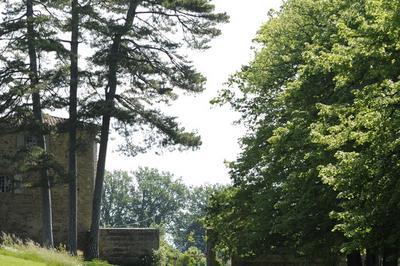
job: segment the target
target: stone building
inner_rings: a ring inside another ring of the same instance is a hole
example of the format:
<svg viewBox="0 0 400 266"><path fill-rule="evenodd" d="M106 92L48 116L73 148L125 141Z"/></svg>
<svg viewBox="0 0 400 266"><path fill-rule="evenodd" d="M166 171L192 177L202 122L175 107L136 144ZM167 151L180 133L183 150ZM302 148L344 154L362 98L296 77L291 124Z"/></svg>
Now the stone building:
<svg viewBox="0 0 400 266"><path fill-rule="evenodd" d="M36 173L28 174L16 174L11 166L3 166L0 167L0 232L12 233L22 238L28 238L33 240L39 242L41 238L42 224L41 213L42 215L41 204L42 200L40 187L31 186L39 179ZM96 151L95 135L88 130L78 129L78 135L82 140L82 145L77 154L78 180L78 247L83 250L86 233L90 227L92 195L94 186ZM56 182L52 188L53 229L55 244L67 244L68 217L68 184L64 181ZM28 132L0 132L0 154L5 155L11 155L21 148L33 146L37 143L34 136ZM61 133L52 134L46 137L46 141L49 152L53 154L57 162L67 169L68 157L68 133L58 130ZM44 120L49 127L61 128L66 121L65 119L45 115Z"/></svg>
<svg viewBox="0 0 400 266"><path fill-rule="evenodd" d="M31 239L39 243L42 236L42 203L41 187L31 185L41 179L37 173L25 174L17 174L13 163L5 165L0 163L0 232L12 233L23 239ZM151 256L153 251L159 249L159 230L147 228L136 229L132 228L113 229L100 228L99 238L100 257L112 263L123 265L139 265L145 259ZM95 171L97 155L97 146L95 140L95 131L93 126L87 125L87 127L78 129L78 140L79 146L77 154L78 182L78 249L85 250L87 232L90 230L92 201L94 187ZM68 232L68 185L66 180L59 180L52 185L53 232L55 245L61 244L66 245ZM46 142L49 153L53 154L57 162L66 170L68 161L68 135L65 129L66 119L46 115L43 120L49 127L54 128L56 133L46 136ZM19 150L35 146L36 140L34 136L28 132L6 131L0 127L0 157L13 155Z"/></svg>

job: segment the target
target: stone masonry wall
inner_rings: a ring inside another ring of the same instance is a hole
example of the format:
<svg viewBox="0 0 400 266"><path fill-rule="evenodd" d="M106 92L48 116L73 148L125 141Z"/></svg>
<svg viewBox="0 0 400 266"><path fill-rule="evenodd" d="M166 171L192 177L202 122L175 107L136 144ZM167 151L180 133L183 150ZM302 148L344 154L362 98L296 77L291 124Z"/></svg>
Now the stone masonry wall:
<svg viewBox="0 0 400 266"><path fill-rule="evenodd" d="M9 233L13 233L23 238L29 238L40 243L41 237L41 193L40 188L25 188L19 193L0 193L0 231ZM94 183L95 153L95 144L92 137L85 136L82 132L78 134L88 140L85 147L79 151L77 160L78 164L78 247L83 250L86 233L89 229L91 216L91 203ZM67 239L68 221L68 184L56 184L52 189L53 224L55 244L61 244L66 244ZM54 154L58 162L62 164L66 170L68 155L67 151L68 139L67 134L50 135L48 145L50 152ZM17 134L0 135L0 153L6 154L11 153L17 149ZM9 169L0 169L0 174L12 175ZM40 178L33 176L27 176L24 180Z"/></svg>
<svg viewBox="0 0 400 266"><path fill-rule="evenodd" d="M241 259L237 257L233 257L231 265L234 266L324 266L328 264L322 260L317 258L315 259L309 260L292 256L269 255L267 256L261 256L257 258L249 259ZM347 265L338 257L339 261L334 265L341 266Z"/></svg>
<svg viewBox="0 0 400 266"><path fill-rule="evenodd" d="M121 265L142 265L141 259L152 255L153 251L159 249L159 230L157 229L140 228L134 229L129 228L127 229L108 229L102 228L99 235L100 239L100 258L108 261L111 263Z"/></svg>
<svg viewBox="0 0 400 266"><path fill-rule="evenodd" d="M20 194L6 193L0 193L0 231L17 234L19 236L25 238L29 237L37 241L40 240L39 235L41 231L41 215L40 217L41 203L40 191L37 189L29 189ZM0 137L0 153L8 155L14 153L17 147L17 139L16 135L6 135ZM0 168L0 174L5 175L12 175L12 169Z"/></svg>
<svg viewBox="0 0 400 266"><path fill-rule="evenodd" d="M78 180L78 243L78 248L83 250L85 245L87 232L89 231L90 226L92 202L94 182L95 156L94 148L94 143L92 140L87 146L78 151L77 158ZM57 243L67 243L68 227L68 184L61 184L56 186L52 189L53 211L53 226L55 241ZM50 152L54 154L59 162L67 169L68 155L68 138L66 134L55 136L49 142Z"/></svg>

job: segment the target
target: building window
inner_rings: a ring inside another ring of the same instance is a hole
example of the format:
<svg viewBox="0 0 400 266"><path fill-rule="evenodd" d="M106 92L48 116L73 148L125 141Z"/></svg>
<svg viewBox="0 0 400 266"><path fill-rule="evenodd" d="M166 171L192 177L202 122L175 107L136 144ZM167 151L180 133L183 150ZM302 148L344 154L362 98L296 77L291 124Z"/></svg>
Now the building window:
<svg viewBox="0 0 400 266"><path fill-rule="evenodd" d="M22 176L17 174L18 175L13 176L5 175L0 175L0 193L13 193L18 194L23 193Z"/></svg>
<svg viewBox="0 0 400 266"><path fill-rule="evenodd" d="M13 192L13 178L9 176L1 175L0 176L0 193Z"/></svg>
<svg viewBox="0 0 400 266"><path fill-rule="evenodd" d="M33 148L31 147L37 146L37 138L35 136L29 135L27 136L26 137L25 142L25 146L28 148Z"/></svg>
<svg viewBox="0 0 400 266"><path fill-rule="evenodd" d="M22 133L17 134L16 144L18 149L30 149L38 145L39 142L37 137L36 136L29 133L24 132L20 132ZM50 137L48 136L43 136L44 138L45 143L44 143L48 149L50 142Z"/></svg>

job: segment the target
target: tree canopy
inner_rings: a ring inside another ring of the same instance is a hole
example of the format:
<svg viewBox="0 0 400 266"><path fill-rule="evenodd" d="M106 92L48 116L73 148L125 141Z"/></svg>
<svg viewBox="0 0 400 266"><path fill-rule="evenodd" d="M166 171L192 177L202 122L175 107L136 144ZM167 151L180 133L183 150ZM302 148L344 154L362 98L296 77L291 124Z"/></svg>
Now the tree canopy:
<svg viewBox="0 0 400 266"><path fill-rule="evenodd" d="M161 227L168 236L169 242L175 246L179 251L184 252L194 247L204 254L206 250L206 230L202 221L205 215L208 202L212 194L220 190L219 186L206 185L198 187L187 186L181 179L168 172L162 172L153 168L141 168L131 173L120 171L106 172L105 183L102 199L101 221L102 226L115 227Z"/></svg>
<svg viewBox="0 0 400 266"><path fill-rule="evenodd" d="M104 225L115 227L121 227L125 226L134 227L148 227L153 224L172 226L172 222L178 211L184 207L184 203L187 197L187 188L180 179L174 179L172 174L165 172L160 172L156 169L144 168L140 168L131 174L123 171L115 171L111 173L107 173L105 181L105 188L103 194L102 221Z"/></svg>
<svg viewBox="0 0 400 266"><path fill-rule="evenodd" d="M247 126L248 132L241 140L243 150L237 160L230 165L234 186L215 196L209 209L208 220L210 225L216 228L221 245L240 255L294 252L299 255L308 256L324 253L327 260L335 261L340 253L349 254L366 250L387 256L399 242L398 225L398 169L399 97L399 37L399 4L394 1L368 0L364 1L326 1L290 0L285 2L280 10L270 12L269 18L257 34L256 42L260 45L253 61L230 79L230 87L222 91L214 102L227 103L242 114L241 122Z"/></svg>

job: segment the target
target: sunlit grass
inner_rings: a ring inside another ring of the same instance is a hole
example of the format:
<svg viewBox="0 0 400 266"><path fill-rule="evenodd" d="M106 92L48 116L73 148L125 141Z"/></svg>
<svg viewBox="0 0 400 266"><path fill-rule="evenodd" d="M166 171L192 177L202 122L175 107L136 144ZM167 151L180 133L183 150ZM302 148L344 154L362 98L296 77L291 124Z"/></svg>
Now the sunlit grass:
<svg viewBox="0 0 400 266"><path fill-rule="evenodd" d="M44 263L31 261L18 258L0 255L0 266L45 266L46 264Z"/></svg>
<svg viewBox="0 0 400 266"><path fill-rule="evenodd" d="M11 265L30 265L37 266L41 265L52 266L106 266L111 264L100 261L84 262L82 258L70 256L64 248L54 249L48 249L40 247L39 245L31 241L24 242L16 238L9 235L3 234L2 236L0 248L0 266ZM28 264L12 264L14 259L19 259L19 263L24 263L28 260Z"/></svg>

